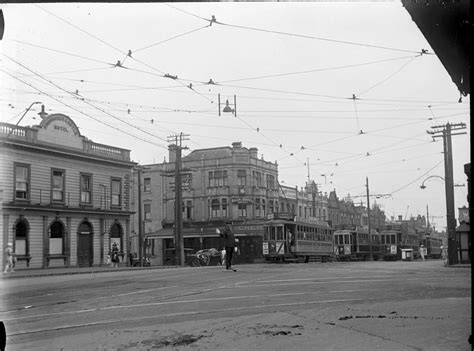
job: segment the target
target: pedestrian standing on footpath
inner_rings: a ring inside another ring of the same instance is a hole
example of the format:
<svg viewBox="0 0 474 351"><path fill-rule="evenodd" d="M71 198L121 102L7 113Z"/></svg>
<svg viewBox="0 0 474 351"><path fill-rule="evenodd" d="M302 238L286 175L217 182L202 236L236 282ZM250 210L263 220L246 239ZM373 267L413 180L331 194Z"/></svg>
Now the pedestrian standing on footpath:
<svg viewBox="0 0 474 351"><path fill-rule="evenodd" d="M3 273L6 274L15 272L14 271L14 258L15 254L13 250L13 246L10 242L7 244L7 248L5 250L5 268Z"/></svg>
<svg viewBox="0 0 474 351"><path fill-rule="evenodd" d="M113 262L113 267L116 268L118 267L119 259L119 252L117 244L114 242L112 246L111 258L112 264Z"/></svg>
<svg viewBox="0 0 474 351"><path fill-rule="evenodd" d="M424 245L420 245L419 249L420 255L422 261L425 261L424 249Z"/></svg>
<svg viewBox="0 0 474 351"><path fill-rule="evenodd" d="M235 272L237 270L232 267L232 259L235 248L236 247L234 234L232 230L231 225L227 223L225 228L221 235L222 238L223 236L225 252L226 264L226 270L232 270Z"/></svg>

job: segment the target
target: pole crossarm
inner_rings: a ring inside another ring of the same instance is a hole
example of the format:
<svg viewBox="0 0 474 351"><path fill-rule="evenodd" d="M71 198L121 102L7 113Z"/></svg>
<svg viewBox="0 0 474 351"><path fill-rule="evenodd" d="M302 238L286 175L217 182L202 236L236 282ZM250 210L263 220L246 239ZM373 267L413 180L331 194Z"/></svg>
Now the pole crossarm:
<svg viewBox="0 0 474 351"><path fill-rule="evenodd" d="M432 126L433 131L427 131L428 134L432 135L433 140L434 139L439 137L443 137L449 128L451 130L450 131L466 129L466 124L462 122L458 123L457 123L442 125ZM451 133L451 135L457 135L468 134L465 132L461 132L463 133Z"/></svg>

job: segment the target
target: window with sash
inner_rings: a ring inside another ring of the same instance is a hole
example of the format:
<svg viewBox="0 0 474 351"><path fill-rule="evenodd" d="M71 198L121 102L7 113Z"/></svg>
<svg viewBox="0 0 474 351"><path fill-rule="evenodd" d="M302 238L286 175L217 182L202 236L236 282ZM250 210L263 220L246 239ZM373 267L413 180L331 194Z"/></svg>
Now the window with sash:
<svg viewBox="0 0 474 351"><path fill-rule="evenodd" d="M151 192L151 178L144 178L144 192Z"/></svg>
<svg viewBox="0 0 474 351"><path fill-rule="evenodd" d="M65 231L64 225L60 222L59 221L55 221L50 227L49 251L49 254L63 254L63 243Z"/></svg>
<svg viewBox="0 0 474 351"><path fill-rule="evenodd" d="M240 186L245 186L246 184L246 170L238 170L237 173L237 185Z"/></svg>
<svg viewBox="0 0 474 351"><path fill-rule="evenodd" d="M228 177L227 170L219 170L217 171L210 171L209 174L209 187L218 187L227 186L228 184Z"/></svg>
<svg viewBox="0 0 474 351"><path fill-rule="evenodd" d="M52 198L53 202L64 202L65 200L65 172L66 171L62 170L53 169L52 172Z"/></svg>
<svg viewBox="0 0 474 351"><path fill-rule="evenodd" d="M247 217L247 204L238 204L238 216L241 217Z"/></svg>
<svg viewBox="0 0 474 351"><path fill-rule="evenodd" d="M81 174L80 177L80 200L81 204L87 205L91 205L92 203L92 176L89 174Z"/></svg>
<svg viewBox="0 0 474 351"><path fill-rule="evenodd" d="M186 202L182 202L182 218L186 220L188 220L192 219L192 200L187 200Z"/></svg>
<svg viewBox="0 0 474 351"><path fill-rule="evenodd" d="M220 217L220 201L217 199L213 199L211 202L211 217L214 218Z"/></svg>
<svg viewBox="0 0 474 351"><path fill-rule="evenodd" d="M262 174L263 173L255 171L253 172L255 180L255 185L258 187L263 187Z"/></svg>
<svg viewBox="0 0 474 351"><path fill-rule="evenodd" d="M122 183L121 179L115 178L114 177L111 181L111 205L116 207L120 207L122 204L122 186L121 188Z"/></svg>
<svg viewBox="0 0 474 351"><path fill-rule="evenodd" d="M267 174L266 178L267 184L267 188L271 190L274 190L275 188L275 176L273 175Z"/></svg>
<svg viewBox="0 0 474 351"><path fill-rule="evenodd" d="M14 164L14 170L15 174L14 175L15 179L14 180L15 188L14 192L15 196L15 199L22 200L26 200L30 199L30 165L18 164Z"/></svg>
<svg viewBox="0 0 474 351"><path fill-rule="evenodd" d="M152 219L151 207L151 203L145 203L144 206L144 219L147 221L151 221Z"/></svg>

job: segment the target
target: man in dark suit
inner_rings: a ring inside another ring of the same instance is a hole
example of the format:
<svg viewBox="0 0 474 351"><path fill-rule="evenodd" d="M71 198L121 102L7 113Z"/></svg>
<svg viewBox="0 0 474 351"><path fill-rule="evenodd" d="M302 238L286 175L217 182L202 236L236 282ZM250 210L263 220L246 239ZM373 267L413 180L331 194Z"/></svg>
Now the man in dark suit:
<svg viewBox="0 0 474 351"><path fill-rule="evenodd" d="M235 248L236 247L235 242L235 238L230 224L226 222L226 226L224 230L221 235L222 238L223 236L224 242L224 246L226 253L226 270L232 270L235 272L237 270L232 267L232 259Z"/></svg>

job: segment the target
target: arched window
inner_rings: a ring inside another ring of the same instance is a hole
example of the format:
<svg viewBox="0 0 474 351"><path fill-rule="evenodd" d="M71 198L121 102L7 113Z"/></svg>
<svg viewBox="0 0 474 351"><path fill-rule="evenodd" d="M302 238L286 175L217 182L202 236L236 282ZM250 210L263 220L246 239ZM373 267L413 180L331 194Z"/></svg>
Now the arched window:
<svg viewBox="0 0 474 351"><path fill-rule="evenodd" d="M110 250L115 242L117 246L120 253L121 251L122 253L122 228L119 223L114 223L116 224L113 224L110 230Z"/></svg>
<svg viewBox="0 0 474 351"><path fill-rule="evenodd" d="M28 255L29 251L28 234L28 225L26 221L27 220L21 220L16 224L15 229L15 253L18 255Z"/></svg>
<svg viewBox="0 0 474 351"><path fill-rule="evenodd" d="M213 199L211 202L211 217L213 218L220 217L220 201L217 199Z"/></svg>
<svg viewBox="0 0 474 351"><path fill-rule="evenodd" d="M49 251L50 254L63 254L63 245L64 231L64 227L62 223L58 221L55 221L50 227Z"/></svg>

